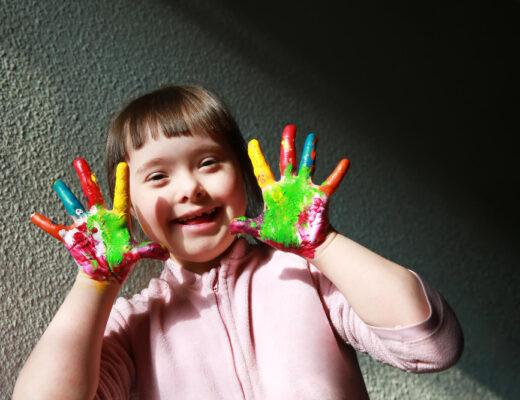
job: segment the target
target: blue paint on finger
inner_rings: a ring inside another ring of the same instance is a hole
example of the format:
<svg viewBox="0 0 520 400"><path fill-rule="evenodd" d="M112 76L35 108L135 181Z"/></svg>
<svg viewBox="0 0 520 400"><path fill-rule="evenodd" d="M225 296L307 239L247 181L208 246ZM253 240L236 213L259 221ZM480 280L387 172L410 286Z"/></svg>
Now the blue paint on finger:
<svg viewBox="0 0 520 400"><path fill-rule="evenodd" d="M59 180L54 183L53 188L57 193L65 208L70 215L74 217L79 217L83 215L85 211L82 205L75 195L71 191L64 182Z"/></svg>
<svg viewBox="0 0 520 400"><path fill-rule="evenodd" d="M313 173L316 154L316 148L317 136L312 133L307 136L304 146L300 163L298 175L300 176L302 174L306 175L305 178L309 176Z"/></svg>

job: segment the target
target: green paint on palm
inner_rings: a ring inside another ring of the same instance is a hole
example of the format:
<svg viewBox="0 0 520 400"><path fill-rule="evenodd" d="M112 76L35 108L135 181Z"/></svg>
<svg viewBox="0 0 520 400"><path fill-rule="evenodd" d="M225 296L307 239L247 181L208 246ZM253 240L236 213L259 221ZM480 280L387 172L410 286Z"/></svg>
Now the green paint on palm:
<svg viewBox="0 0 520 400"><path fill-rule="evenodd" d="M292 164L287 164L284 172L283 173L286 178L290 178L292 175L292 171L293 167Z"/></svg>
<svg viewBox="0 0 520 400"><path fill-rule="evenodd" d="M90 261L92 267L92 271L95 272L98 267L98 263L97 260L92 257L91 256L89 253L85 252L84 254L86 258Z"/></svg>
<svg viewBox="0 0 520 400"><path fill-rule="evenodd" d="M102 238L106 248L106 258L110 269L113 271L113 267L118 266L122 263L125 253L131 250L130 241L130 236L125 219L118 216L117 215L102 208L95 207L95 210L91 209L87 223L87 227L89 231L93 231L96 228L100 229Z"/></svg>
<svg viewBox="0 0 520 400"><path fill-rule="evenodd" d="M318 189L309 184L309 174L308 167L303 167L298 176L291 176L292 166L288 165L285 171L283 179L275 185L264 190L264 199L266 207L260 232L260 237L263 241L267 239L274 242L282 244L287 247L297 247L299 244L298 233L299 221L301 212L310 207L315 197L322 194Z"/></svg>

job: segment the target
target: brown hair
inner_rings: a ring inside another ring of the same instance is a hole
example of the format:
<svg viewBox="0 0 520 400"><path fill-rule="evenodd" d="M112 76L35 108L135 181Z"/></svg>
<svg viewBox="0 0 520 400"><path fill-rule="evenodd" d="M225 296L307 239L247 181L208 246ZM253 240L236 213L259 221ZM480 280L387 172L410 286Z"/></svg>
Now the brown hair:
<svg viewBox="0 0 520 400"><path fill-rule="evenodd" d="M247 148L241 133L235 121L222 101L217 98L214 94L203 88L192 86L167 86L142 96L132 101L114 117L109 130L106 147L106 169L111 196L113 196L115 183L115 171L118 163L126 160L128 152L127 145L129 141L135 150L143 145L149 134L156 138L159 134L163 134L167 137L190 136L195 132L206 134L230 148L237 159L242 175L247 198L246 216L255 217L260 213L263 202L261 192L257 184L251 163L247 155Z"/></svg>

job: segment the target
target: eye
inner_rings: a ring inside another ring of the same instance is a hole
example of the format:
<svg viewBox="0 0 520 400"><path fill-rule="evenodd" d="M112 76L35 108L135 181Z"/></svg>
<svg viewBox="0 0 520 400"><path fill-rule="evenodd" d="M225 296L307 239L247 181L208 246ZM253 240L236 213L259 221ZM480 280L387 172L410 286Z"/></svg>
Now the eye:
<svg viewBox="0 0 520 400"><path fill-rule="evenodd" d="M209 157L203 159L200 165L202 167L210 167L215 165L219 162L218 161L216 158L212 157Z"/></svg>
<svg viewBox="0 0 520 400"><path fill-rule="evenodd" d="M166 179L166 175L162 173L152 173L154 174L150 174L146 179L146 181L151 182L155 182L153 183L159 182L165 179Z"/></svg>

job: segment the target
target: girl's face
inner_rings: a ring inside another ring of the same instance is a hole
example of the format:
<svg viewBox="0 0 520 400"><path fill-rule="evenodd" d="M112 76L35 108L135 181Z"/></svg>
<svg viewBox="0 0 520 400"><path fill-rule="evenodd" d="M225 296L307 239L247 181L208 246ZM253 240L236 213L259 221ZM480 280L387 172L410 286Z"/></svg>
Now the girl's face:
<svg viewBox="0 0 520 400"><path fill-rule="evenodd" d="M169 138L160 134L156 140L150 136L142 147L134 150L129 142L128 162L130 173L130 195L133 213L150 239L161 243L167 247L170 252L170 256L184 267L194 272L201 273L215 266L222 253L226 251L234 240L234 235L227 230L232 218L244 215L246 207L246 196L240 169L234 155L223 145L206 135L194 134L195 135Z"/></svg>

